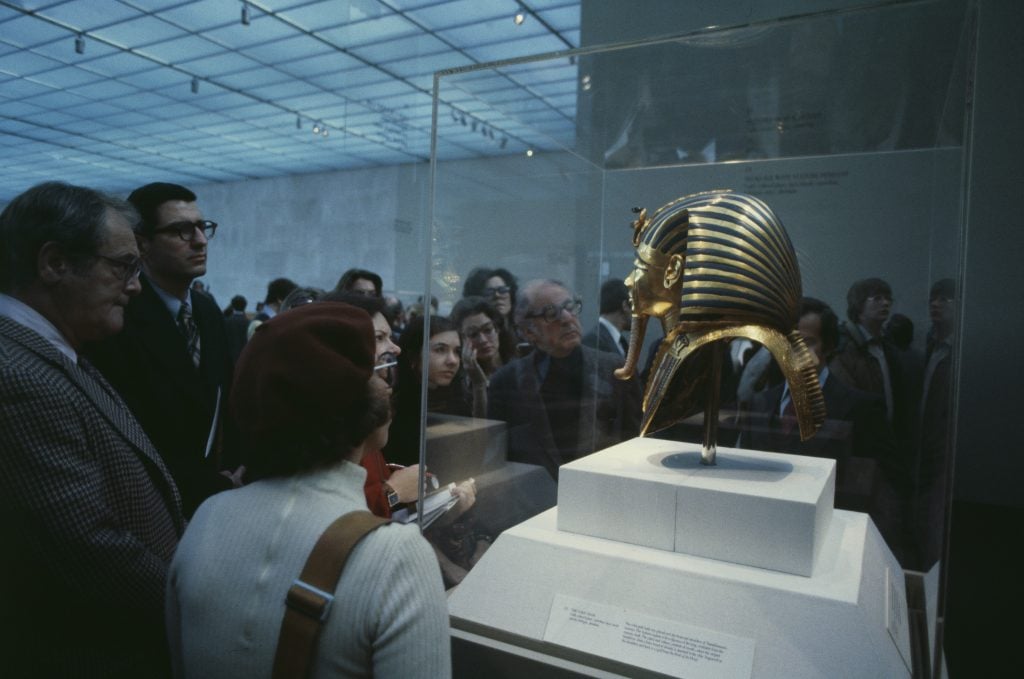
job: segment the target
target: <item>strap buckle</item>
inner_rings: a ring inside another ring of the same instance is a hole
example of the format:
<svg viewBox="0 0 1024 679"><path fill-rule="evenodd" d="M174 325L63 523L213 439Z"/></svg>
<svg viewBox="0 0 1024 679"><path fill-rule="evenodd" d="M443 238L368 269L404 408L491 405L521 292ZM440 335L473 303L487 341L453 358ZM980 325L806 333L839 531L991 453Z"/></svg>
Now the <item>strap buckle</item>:
<svg viewBox="0 0 1024 679"><path fill-rule="evenodd" d="M286 596L286 606L308 617L322 622L327 619L334 600L334 596L299 579L295 579Z"/></svg>

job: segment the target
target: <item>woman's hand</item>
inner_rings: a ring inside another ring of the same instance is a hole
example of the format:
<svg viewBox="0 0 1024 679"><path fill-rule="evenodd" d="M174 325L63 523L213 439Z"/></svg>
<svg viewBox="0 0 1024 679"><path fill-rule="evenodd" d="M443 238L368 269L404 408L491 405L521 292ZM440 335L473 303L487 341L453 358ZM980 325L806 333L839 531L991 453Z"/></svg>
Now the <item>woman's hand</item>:
<svg viewBox="0 0 1024 679"><path fill-rule="evenodd" d="M451 491L452 495L458 498L458 504L453 509L451 513L453 518L463 513L469 509L474 505L476 492L475 479L470 478L455 486Z"/></svg>
<svg viewBox="0 0 1024 679"><path fill-rule="evenodd" d="M402 504L416 501L418 498L417 485L419 474L419 465L418 464L394 470L386 482L395 492L398 496L399 500Z"/></svg>
<svg viewBox="0 0 1024 679"><path fill-rule="evenodd" d="M483 369L479 364L477 360L477 352L473 345L472 341L467 340L463 342L462 353L462 363L473 387L486 386L488 381L487 376Z"/></svg>

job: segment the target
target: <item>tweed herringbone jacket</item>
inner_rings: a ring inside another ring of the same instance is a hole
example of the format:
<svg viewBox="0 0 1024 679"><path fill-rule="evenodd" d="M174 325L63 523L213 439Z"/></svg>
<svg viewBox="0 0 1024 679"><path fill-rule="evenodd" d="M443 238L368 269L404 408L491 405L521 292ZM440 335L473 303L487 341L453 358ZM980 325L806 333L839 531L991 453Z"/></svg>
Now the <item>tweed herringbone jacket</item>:
<svg viewBox="0 0 1024 679"><path fill-rule="evenodd" d="M166 571L184 526L178 492L162 460L115 391L89 365L75 365L36 332L0 316L0 518L4 543L0 564L0 659L6 676L161 676L167 672L163 611Z"/></svg>

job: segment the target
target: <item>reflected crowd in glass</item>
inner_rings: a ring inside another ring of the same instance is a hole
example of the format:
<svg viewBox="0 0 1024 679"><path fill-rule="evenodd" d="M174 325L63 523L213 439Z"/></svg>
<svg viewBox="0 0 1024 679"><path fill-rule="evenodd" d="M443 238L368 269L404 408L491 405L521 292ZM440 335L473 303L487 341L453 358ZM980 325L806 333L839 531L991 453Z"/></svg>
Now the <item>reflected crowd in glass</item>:
<svg viewBox="0 0 1024 679"><path fill-rule="evenodd" d="M445 483L474 479L476 505L446 525L443 520L425 532L458 568L444 570L448 585L457 584L499 532L556 504L558 466L637 436L641 417L641 393L658 345L649 347L638 375L626 382L615 378L612 371L624 364L629 335L629 298L623 279L609 278L601 288L600 320L584 329L579 314L586 304L566 284L545 278L520 283L508 270L477 269L493 274L481 291L467 283L465 296L453 303L451 317L432 316L429 322L428 367L418 365L424 325L421 317L406 325L401 344L410 370L400 371L388 458L412 465L418 461L421 375L427 380L425 457L427 468ZM736 447L836 460L836 508L868 513L904 569L927 570L940 558L950 444L951 381L957 293L953 279L939 279L919 305L927 309L930 326L918 329L900 309L919 315L912 300L901 304L884 278L871 277L852 282L845 301L803 297L797 328L817 360L828 416L816 436L802 443L785 379L769 352L747 338L731 341L723 367L718 440L722 456ZM700 450L703 417L700 413L652 435L683 443L681 450Z"/></svg>

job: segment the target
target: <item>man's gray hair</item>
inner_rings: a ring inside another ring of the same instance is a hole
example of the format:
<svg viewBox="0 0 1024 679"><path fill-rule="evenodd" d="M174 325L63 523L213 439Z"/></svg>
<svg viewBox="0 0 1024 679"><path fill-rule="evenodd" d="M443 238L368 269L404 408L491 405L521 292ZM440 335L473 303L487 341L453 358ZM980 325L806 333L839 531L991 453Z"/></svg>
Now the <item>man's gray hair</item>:
<svg viewBox="0 0 1024 679"><path fill-rule="evenodd" d="M562 288L572 295L572 290L560 280L550 279L533 279L524 284L518 291L515 308L513 312L514 316L514 323L517 329L522 329L527 320L526 315L533 310L533 303L537 290L542 287L549 286L554 286Z"/></svg>
<svg viewBox="0 0 1024 679"><path fill-rule="evenodd" d="M69 257L93 255L104 240L108 211L118 212L134 229L138 228L139 217L134 208L125 201L92 189L60 182L47 182L32 187L13 199L0 214L0 292L8 293L29 285L37 276L37 256L43 245L49 242L56 243Z"/></svg>

